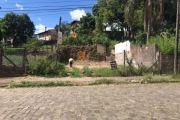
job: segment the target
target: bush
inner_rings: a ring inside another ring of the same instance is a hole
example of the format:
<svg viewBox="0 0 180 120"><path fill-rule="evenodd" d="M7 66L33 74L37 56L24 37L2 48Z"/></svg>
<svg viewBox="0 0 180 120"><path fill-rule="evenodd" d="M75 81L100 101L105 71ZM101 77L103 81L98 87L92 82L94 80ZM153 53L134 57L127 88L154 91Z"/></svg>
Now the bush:
<svg viewBox="0 0 180 120"><path fill-rule="evenodd" d="M110 44L109 49L115 49L115 45L119 43L118 41L111 41Z"/></svg>
<svg viewBox="0 0 180 120"><path fill-rule="evenodd" d="M151 37L149 42L150 44L155 43L156 43L161 52L166 55L173 55L174 54L174 50L175 42L174 43L175 38L176 37L172 36L168 38L164 38L160 36L156 36L158 37ZM180 53L180 44L179 42L178 49L178 53Z"/></svg>
<svg viewBox="0 0 180 120"><path fill-rule="evenodd" d="M130 76L138 76L142 75L142 73L138 71L139 70L132 66L124 66L126 67L122 66L119 70L121 76L127 77Z"/></svg>
<svg viewBox="0 0 180 120"><path fill-rule="evenodd" d="M57 63L57 67L56 64L56 63L46 59L38 59L37 61L31 62L26 66L26 70L31 74L33 75L48 76L56 76L54 75L62 76L64 77L67 73L67 71L65 69L65 65L61 63Z"/></svg>

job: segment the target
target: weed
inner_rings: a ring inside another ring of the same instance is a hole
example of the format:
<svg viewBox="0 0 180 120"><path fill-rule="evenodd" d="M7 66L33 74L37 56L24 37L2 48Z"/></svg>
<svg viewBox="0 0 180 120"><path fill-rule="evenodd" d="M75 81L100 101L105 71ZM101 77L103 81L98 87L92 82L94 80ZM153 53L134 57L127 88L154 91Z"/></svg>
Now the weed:
<svg viewBox="0 0 180 120"><path fill-rule="evenodd" d="M56 65L56 63L46 59L38 59L37 61L31 62L26 66L26 70L32 75L37 75L49 77L47 76L60 76L64 77L67 76L67 70L65 69L65 65L61 63L57 63Z"/></svg>
<svg viewBox="0 0 180 120"><path fill-rule="evenodd" d="M84 67L83 70L83 75L87 77L92 77L92 70L90 68L86 67Z"/></svg>
<svg viewBox="0 0 180 120"><path fill-rule="evenodd" d="M82 77L82 74L78 68L74 68L73 68L71 73L70 71L70 76L74 78L81 77Z"/></svg>
<svg viewBox="0 0 180 120"><path fill-rule="evenodd" d="M180 81L180 74L174 75L175 74L171 75L171 78L174 79L179 79Z"/></svg>
<svg viewBox="0 0 180 120"><path fill-rule="evenodd" d="M118 69L116 70L112 70L109 68L94 68L92 69L93 73L93 76L96 77L109 77L120 76L119 70Z"/></svg>

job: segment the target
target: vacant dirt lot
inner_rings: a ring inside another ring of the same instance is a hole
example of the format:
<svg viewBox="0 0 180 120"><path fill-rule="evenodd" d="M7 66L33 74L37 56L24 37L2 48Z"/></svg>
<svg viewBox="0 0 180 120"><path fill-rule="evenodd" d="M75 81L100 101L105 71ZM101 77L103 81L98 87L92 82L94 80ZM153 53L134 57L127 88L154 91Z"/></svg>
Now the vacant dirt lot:
<svg viewBox="0 0 180 120"><path fill-rule="evenodd" d="M109 67L110 69L110 63L105 61L100 62L94 61L90 61L86 60L82 61L84 60L78 60L74 62L74 67L82 69L84 67L94 68L105 67Z"/></svg>
<svg viewBox="0 0 180 120"><path fill-rule="evenodd" d="M109 77L93 78L89 77L77 78L66 77L62 78L49 78L33 76L33 77L29 75L28 76L12 77L8 77L0 78L0 85L7 83L13 82L30 81L65 81L82 82L87 82L94 81L98 79L104 78L118 80L131 80L135 79L138 80L142 78L143 77L135 77L137 78L131 77ZM90 61L84 60L86 61L80 60L78 60L74 62L73 67L75 67L81 69L86 66L90 68L95 68L106 67L110 68L110 66L109 62L103 61L104 62ZM69 67L68 63L66 66Z"/></svg>

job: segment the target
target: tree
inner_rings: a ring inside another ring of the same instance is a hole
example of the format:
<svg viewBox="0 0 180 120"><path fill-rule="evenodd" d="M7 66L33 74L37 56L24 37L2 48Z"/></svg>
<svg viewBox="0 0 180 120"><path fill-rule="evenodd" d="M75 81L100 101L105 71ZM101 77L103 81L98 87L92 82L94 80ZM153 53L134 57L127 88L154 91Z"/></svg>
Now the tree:
<svg viewBox="0 0 180 120"><path fill-rule="evenodd" d="M28 38L27 43L23 44L23 47L27 48L27 50L31 50L31 51L36 53L43 45L43 42L38 40L35 38Z"/></svg>
<svg viewBox="0 0 180 120"><path fill-rule="evenodd" d="M2 33L0 29L0 41L1 41L3 37L2 38Z"/></svg>
<svg viewBox="0 0 180 120"><path fill-rule="evenodd" d="M80 17L80 22L79 25L80 23L79 29L80 27L81 34L90 34L94 29L95 31L95 17L90 14L91 13L86 13L86 15L81 18Z"/></svg>
<svg viewBox="0 0 180 120"><path fill-rule="evenodd" d="M94 16L98 16L99 15L98 11L99 13L99 5L98 4L94 4L93 9L92 7L92 12Z"/></svg>
<svg viewBox="0 0 180 120"><path fill-rule="evenodd" d="M68 36L70 33L70 23L66 22L68 21L64 21L61 23L60 30L61 31L63 35ZM58 31L59 25L55 25L54 29L55 28L57 32L58 34Z"/></svg>
<svg viewBox="0 0 180 120"><path fill-rule="evenodd" d="M122 28L126 26L124 22L124 14L125 6L128 0L98 0L97 4L94 5L92 11L93 9L93 14L95 15L96 19L96 29L101 31L105 30L103 29L108 26L111 27L112 32L113 31L119 31L119 29L123 30Z"/></svg>
<svg viewBox="0 0 180 120"><path fill-rule="evenodd" d="M0 28L2 32L3 37L6 38L10 37L19 36L20 39L15 38L13 42L16 46L17 45L16 43L21 44L26 42L26 37L31 37L34 33L35 29L34 24L30 19L28 15L26 14L19 15L12 12L7 14L0 20L1 26L0 24ZM19 39L19 43L18 42Z"/></svg>
<svg viewBox="0 0 180 120"><path fill-rule="evenodd" d="M143 29L143 8L142 10L143 6L143 3L137 0L129 0L125 8L125 21L127 24L127 25L136 30L137 29Z"/></svg>

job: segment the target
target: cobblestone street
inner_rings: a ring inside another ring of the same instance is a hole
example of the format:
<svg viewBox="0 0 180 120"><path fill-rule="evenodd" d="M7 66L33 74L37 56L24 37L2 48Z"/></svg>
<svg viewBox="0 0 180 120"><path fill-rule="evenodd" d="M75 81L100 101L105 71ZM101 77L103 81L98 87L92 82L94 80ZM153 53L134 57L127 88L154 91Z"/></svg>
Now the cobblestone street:
<svg viewBox="0 0 180 120"><path fill-rule="evenodd" d="M156 120L154 119L163 120L180 119L180 84L148 84L144 85L140 84L111 85L92 86L62 87L31 88L22 88L8 89L0 88L0 120L127 120Z"/></svg>

